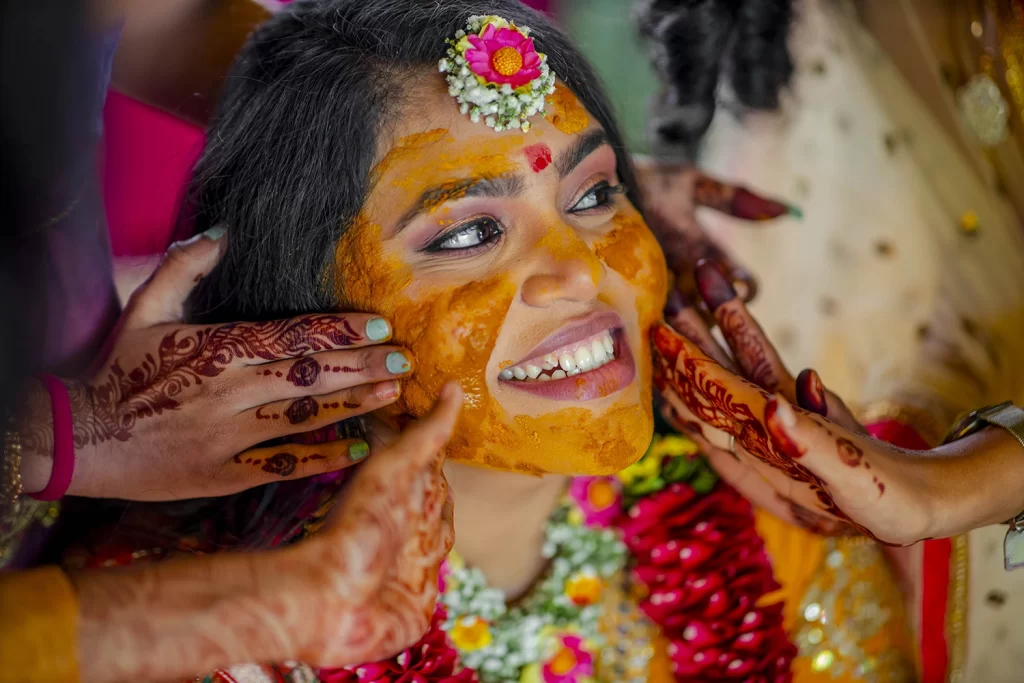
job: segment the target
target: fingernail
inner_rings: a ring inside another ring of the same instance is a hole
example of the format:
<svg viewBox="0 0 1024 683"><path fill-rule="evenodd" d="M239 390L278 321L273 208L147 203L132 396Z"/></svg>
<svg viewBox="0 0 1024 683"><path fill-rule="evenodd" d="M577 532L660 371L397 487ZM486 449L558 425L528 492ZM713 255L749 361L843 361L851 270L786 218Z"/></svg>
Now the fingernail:
<svg viewBox="0 0 1024 683"><path fill-rule="evenodd" d="M401 352L395 351L388 354L386 358L386 369L392 374L403 374L408 372L411 368L411 364L407 357Z"/></svg>
<svg viewBox="0 0 1024 683"><path fill-rule="evenodd" d="M784 454L793 459L799 459L804 455L804 451L792 440L784 429L793 427L796 423L796 418L790 406L784 401L776 397L772 397L766 404L764 417L767 429L776 447Z"/></svg>
<svg viewBox="0 0 1024 683"><path fill-rule="evenodd" d="M673 289L669 295L664 310L665 319L670 319L678 315L689 306L687 299L678 289Z"/></svg>
<svg viewBox="0 0 1024 683"><path fill-rule="evenodd" d="M377 398L383 401L391 400L397 397L400 391L400 384L396 381L389 381L387 382L381 382L376 385L374 390Z"/></svg>
<svg viewBox="0 0 1024 683"><path fill-rule="evenodd" d="M792 205L787 205L787 211L788 215L793 218L798 220L802 220L804 218L804 214L803 210L796 206Z"/></svg>
<svg viewBox="0 0 1024 683"><path fill-rule="evenodd" d="M716 310L723 304L736 298L736 291L725 275L717 262L703 260L698 262L695 273L696 284L702 297L712 312Z"/></svg>
<svg viewBox="0 0 1024 683"><path fill-rule="evenodd" d="M367 322L365 330L367 338L373 341L380 341L388 339L392 334L390 325L387 320L380 318L372 318Z"/></svg>
<svg viewBox="0 0 1024 683"><path fill-rule="evenodd" d="M222 225L217 225L205 231L202 235L211 240L216 241L222 238L226 233L226 226Z"/></svg>
<svg viewBox="0 0 1024 683"><path fill-rule="evenodd" d="M812 369L807 368L798 375L796 382L796 391L797 403L800 407L823 416L827 416L828 410L826 397L824 388L819 375Z"/></svg>
<svg viewBox="0 0 1024 683"><path fill-rule="evenodd" d="M370 449L368 443L364 441L359 441L350 445L348 453L349 459L353 462L358 462L367 457Z"/></svg>

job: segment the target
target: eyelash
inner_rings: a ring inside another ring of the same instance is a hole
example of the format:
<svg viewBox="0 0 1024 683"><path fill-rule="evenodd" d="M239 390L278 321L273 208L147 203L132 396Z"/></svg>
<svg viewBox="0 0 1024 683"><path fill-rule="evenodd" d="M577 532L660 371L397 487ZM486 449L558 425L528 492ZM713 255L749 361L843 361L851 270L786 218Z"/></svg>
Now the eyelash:
<svg viewBox="0 0 1024 683"><path fill-rule="evenodd" d="M467 256L492 247L501 239L504 232L497 220L490 217L482 217L457 227L438 237L422 250L427 253L458 252L462 255ZM591 215L595 212L608 210L615 195L624 194L626 190L624 184L611 185L606 181L600 181L584 193L569 212L575 214ZM478 244L465 247L444 246L463 235L469 236L475 229L480 240ZM584 209L576 209L590 195L597 195L597 205ZM487 237L480 236L485 229L490 232Z"/></svg>

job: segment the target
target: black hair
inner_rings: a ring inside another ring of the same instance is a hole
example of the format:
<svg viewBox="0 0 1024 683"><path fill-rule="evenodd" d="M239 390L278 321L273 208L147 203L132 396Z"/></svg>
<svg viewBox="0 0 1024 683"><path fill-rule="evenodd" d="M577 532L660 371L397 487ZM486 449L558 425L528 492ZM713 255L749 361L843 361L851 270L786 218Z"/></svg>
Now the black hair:
<svg viewBox="0 0 1024 683"><path fill-rule="evenodd" d="M358 214L371 187L370 173L378 153L378 138L404 110L407 85L433 70L446 52L445 39L464 27L469 16L495 14L531 29L537 50L547 55L551 68L603 127L617 154L619 174L632 201L639 203L634 176L609 103L592 68L571 41L542 14L512 0L317 0L293 4L254 33L234 66L186 196L185 216L198 232L219 224L228 226L228 245L220 266L199 284L191 300L191 318L200 322L265 319L336 308L333 251L344 230Z"/></svg>
<svg viewBox="0 0 1024 683"><path fill-rule="evenodd" d="M720 84L729 85L737 104L752 110L771 110L778 107L780 94L793 74L793 63L788 47L789 30L793 19L793 0L635 0L633 16L641 35L647 39L652 64L663 86L655 101L649 126L651 142L656 155L690 161L696 157L700 142L710 125L715 113Z"/></svg>

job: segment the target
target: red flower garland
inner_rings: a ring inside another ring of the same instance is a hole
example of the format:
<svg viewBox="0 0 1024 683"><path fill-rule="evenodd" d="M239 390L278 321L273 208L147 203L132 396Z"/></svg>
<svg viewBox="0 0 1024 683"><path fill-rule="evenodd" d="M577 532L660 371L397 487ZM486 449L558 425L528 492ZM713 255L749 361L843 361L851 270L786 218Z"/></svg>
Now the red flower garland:
<svg viewBox="0 0 1024 683"><path fill-rule="evenodd" d="M677 681L743 681L747 683L791 683L790 665L797 651L789 641L782 624L782 604L760 605L762 598L778 588L763 543L755 529L751 505L730 486L720 482L709 494L698 494L687 484L675 483L642 499L614 520L634 559L633 578L648 589L640 607L670 643L668 652ZM320 670L323 683L476 683L476 672L459 667L458 656L441 627L445 616L440 608L429 631L418 644L388 661L348 669Z"/></svg>
<svg viewBox="0 0 1024 683"><path fill-rule="evenodd" d="M721 482L709 493L701 496L686 484L674 484L637 502L616 524L623 532L623 539L634 558L633 577L649 591L640 606L669 642L669 654L677 680L722 681L739 679L760 683L787 683L792 680L790 665L797 649L790 643L782 625L782 604L760 605L762 597L778 588L762 541L756 533L751 505L732 488Z"/></svg>

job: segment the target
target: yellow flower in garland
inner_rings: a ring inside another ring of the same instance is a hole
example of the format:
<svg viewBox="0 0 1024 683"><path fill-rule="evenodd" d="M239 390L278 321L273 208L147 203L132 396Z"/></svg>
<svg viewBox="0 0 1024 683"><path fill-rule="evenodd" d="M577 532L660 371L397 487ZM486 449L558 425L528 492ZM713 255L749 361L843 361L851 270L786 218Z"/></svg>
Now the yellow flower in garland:
<svg viewBox="0 0 1024 683"><path fill-rule="evenodd" d="M580 571L569 578L565 585L565 595L576 605L581 607L595 604L599 599L604 587L604 582L594 571Z"/></svg>
<svg viewBox="0 0 1024 683"><path fill-rule="evenodd" d="M696 456L700 453L698 447L692 440L680 435L656 435L644 456L636 463L618 473L618 478L622 482L627 494L631 496L644 496L660 490L669 483L688 479L696 470L698 465Z"/></svg>
<svg viewBox="0 0 1024 683"><path fill-rule="evenodd" d="M466 652L477 650L488 646L493 641L489 625L485 620L472 616L460 617L450 630L448 634L454 645L459 649Z"/></svg>

